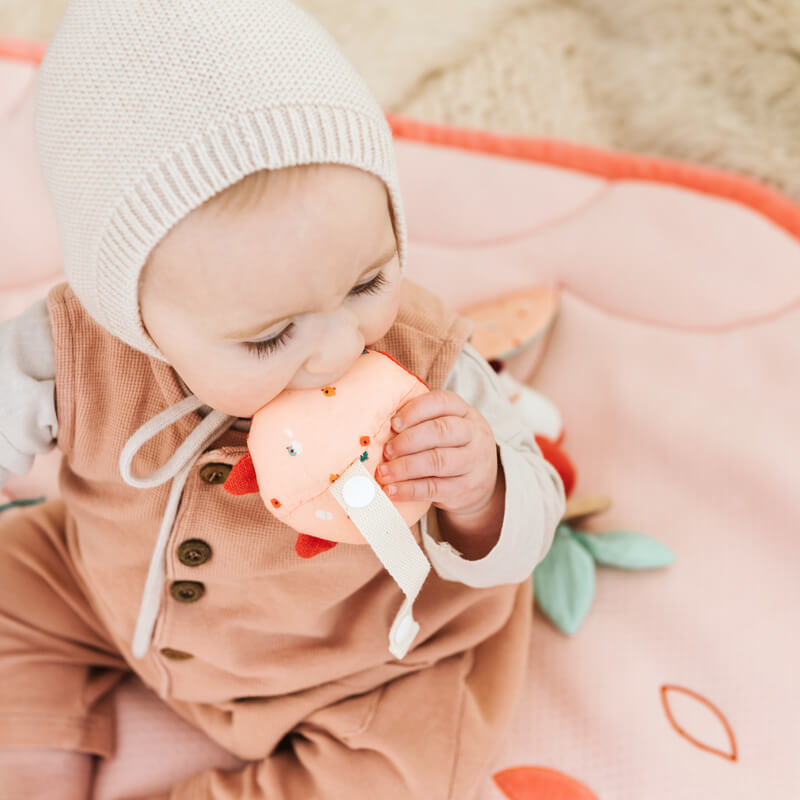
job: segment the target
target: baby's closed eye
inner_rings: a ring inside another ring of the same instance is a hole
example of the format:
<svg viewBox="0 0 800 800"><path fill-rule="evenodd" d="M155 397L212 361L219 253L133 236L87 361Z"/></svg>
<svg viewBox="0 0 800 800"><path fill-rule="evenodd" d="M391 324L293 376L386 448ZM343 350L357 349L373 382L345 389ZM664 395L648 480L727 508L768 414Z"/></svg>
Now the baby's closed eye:
<svg viewBox="0 0 800 800"><path fill-rule="evenodd" d="M295 324L293 321L278 334L266 340L245 343L246 347L260 358L266 357L282 347L291 339L295 329ZM386 286L387 281L382 271L369 281L353 288L350 292L351 296L375 294L381 291Z"/></svg>
<svg viewBox="0 0 800 800"><path fill-rule="evenodd" d="M245 345L249 351L254 353L259 357L266 357L284 345L291 338L295 328L295 323L292 322L278 334L270 339L254 342L246 342Z"/></svg>

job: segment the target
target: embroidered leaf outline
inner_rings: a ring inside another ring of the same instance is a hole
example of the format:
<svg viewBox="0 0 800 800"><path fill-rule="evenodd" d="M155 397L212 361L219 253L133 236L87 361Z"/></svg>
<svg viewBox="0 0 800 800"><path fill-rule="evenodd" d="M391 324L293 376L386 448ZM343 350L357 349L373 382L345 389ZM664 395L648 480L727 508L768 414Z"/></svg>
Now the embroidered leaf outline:
<svg viewBox="0 0 800 800"><path fill-rule="evenodd" d="M600 800L597 796L582 783L564 773L546 767L530 766L519 766L504 770L493 775L494 782L509 800Z"/></svg>
<svg viewBox="0 0 800 800"><path fill-rule="evenodd" d="M732 729L724 714L713 704L709 700L695 692L686 688L675 685L662 685L660 689L661 701L668 720L674 729L696 747L734 762L738 761L738 754L736 740ZM669 701L669 692L681 693L693 699L707 707L718 720L724 729L730 745L730 752L725 752L709 745L705 744L694 737L678 724L672 712Z"/></svg>
<svg viewBox="0 0 800 800"><path fill-rule="evenodd" d="M586 549L570 536L569 527L560 524L555 533L553 543L546 557L534 570L533 585L535 598L541 609L559 630L571 635L577 632L591 606L595 588L595 567L593 559Z"/></svg>

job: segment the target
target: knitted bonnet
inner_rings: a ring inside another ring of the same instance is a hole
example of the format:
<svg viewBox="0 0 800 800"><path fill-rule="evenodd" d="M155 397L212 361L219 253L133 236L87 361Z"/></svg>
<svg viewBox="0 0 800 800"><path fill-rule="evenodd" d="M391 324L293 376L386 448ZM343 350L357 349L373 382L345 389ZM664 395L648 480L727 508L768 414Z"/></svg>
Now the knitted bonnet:
<svg viewBox="0 0 800 800"><path fill-rule="evenodd" d="M71 0L39 68L34 122L37 152L57 219L67 281L87 311L105 329L142 353L167 361L143 327L139 311L138 281L150 251L177 222L212 196L254 171L314 163L350 164L375 175L386 185L392 210L401 271L406 259L406 232L390 128L375 98L329 34L306 12L283 0Z"/></svg>

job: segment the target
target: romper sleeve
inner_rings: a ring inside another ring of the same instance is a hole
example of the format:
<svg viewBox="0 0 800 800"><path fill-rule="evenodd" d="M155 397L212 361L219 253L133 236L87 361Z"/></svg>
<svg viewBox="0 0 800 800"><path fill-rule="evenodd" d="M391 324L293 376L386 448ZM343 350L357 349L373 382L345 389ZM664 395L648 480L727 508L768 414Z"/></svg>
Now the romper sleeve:
<svg viewBox="0 0 800 800"><path fill-rule="evenodd" d="M439 531L437 510L433 507L420 521L423 544L432 566L440 577L478 588L484 588L507 583L517 583L526 580L551 547L556 527L564 513L566 500L562 481L555 468L544 459L531 431L526 426L510 402L495 372L471 344L466 343L443 387L458 394L484 416L494 433L506 482L504 516L500 536L492 550L480 560L467 560L451 545L442 539Z"/></svg>
<svg viewBox="0 0 800 800"><path fill-rule="evenodd" d="M17 316L0 323L0 489L4 486L12 476L25 474L31 469L35 455L48 453L56 444L58 429L55 402L55 359L52 332L46 298L42 298Z"/></svg>

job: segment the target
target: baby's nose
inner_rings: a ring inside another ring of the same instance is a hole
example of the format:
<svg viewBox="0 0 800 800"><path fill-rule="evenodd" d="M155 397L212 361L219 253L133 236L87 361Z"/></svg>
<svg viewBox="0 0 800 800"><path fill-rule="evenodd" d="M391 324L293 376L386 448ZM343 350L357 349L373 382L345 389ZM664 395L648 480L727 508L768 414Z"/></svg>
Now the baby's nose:
<svg viewBox="0 0 800 800"><path fill-rule="evenodd" d="M346 372L352 365L364 349L365 342L357 320L353 319L345 320L339 319L326 326L322 332L316 352L306 361L305 368L308 373L318 376L322 376L331 381L335 380Z"/></svg>

